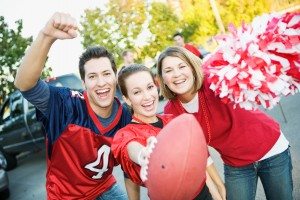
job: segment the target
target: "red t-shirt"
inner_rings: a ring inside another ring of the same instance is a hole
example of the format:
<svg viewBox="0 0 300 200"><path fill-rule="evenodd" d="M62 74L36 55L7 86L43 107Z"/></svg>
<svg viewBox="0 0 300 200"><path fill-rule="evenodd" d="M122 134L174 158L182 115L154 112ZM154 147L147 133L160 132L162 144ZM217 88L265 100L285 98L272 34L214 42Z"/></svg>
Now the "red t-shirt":
<svg viewBox="0 0 300 200"><path fill-rule="evenodd" d="M121 165L123 170L130 178L136 184L144 186L144 185L139 175L141 167L137 164L132 161L129 157L127 149L127 144L132 141L140 142L139 143L146 146L147 142L146 141L148 137L153 136L157 136L161 129L153 126L150 126L146 124L129 124L118 131L114 137L113 142L111 148L116 159ZM157 115L162 121L164 126L174 117L171 115Z"/></svg>
<svg viewBox="0 0 300 200"><path fill-rule="evenodd" d="M201 54L199 50L194 46L190 44L185 44L185 46L184 47L188 50L194 54L198 57L201 57Z"/></svg>
<svg viewBox="0 0 300 200"><path fill-rule="evenodd" d="M264 113L258 110L256 111L249 111L239 108L234 109L232 104L225 104L217 97L214 94L209 88L208 82L204 81L202 88L198 91L199 101L199 109L198 113L193 113L201 125L202 127L208 143L220 153L225 164L237 167L248 165L260 159L271 149L278 139L280 134L280 128L278 123ZM164 113L171 114L177 116L186 112L179 101L180 100L175 99L170 101L165 105Z"/></svg>

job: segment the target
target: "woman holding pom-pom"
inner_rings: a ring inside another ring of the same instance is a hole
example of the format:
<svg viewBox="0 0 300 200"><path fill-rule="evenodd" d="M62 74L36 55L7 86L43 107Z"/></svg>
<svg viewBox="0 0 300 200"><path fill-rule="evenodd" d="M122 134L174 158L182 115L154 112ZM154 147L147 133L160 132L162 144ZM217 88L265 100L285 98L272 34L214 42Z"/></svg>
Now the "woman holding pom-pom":
<svg viewBox="0 0 300 200"><path fill-rule="evenodd" d="M161 85L161 90L164 96L169 100L164 110L166 114L173 114L177 116L183 113L192 113L197 119L201 125L205 134L208 144L217 150L220 154L224 163L225 182L227 199L232 200L236 199L251 200L255 199L258 178L261 179L267 199L280 200L292 200L292 192L293 188L292 179L292 169L291 158L289 148L289 143L281 131L278 123L270 117L259 111L251 111L243 109L238 106L234 108L233 104L229 103L226 104L209 89L207 78L203 71L200 59L195 56L184 49L179 47L170 47L160 54L157 65L159 78Z"/></svg>

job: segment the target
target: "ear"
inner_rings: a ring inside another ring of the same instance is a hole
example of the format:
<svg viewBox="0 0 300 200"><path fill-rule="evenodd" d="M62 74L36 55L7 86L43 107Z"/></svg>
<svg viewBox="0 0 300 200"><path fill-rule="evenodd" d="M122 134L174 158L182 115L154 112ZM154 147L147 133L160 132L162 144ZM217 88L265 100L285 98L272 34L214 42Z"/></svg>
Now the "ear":
<svg viewBox="0 0 300 200"><path fill-rule="evenodd" d="M84 80L80 80L82 81L82 85L85 90L86 88Z"/></svg>
<svg viewBox="0 0 300 200"><path fill-rule="evenodd" d="M128 98L123 95L122 96L123 101L124 100L127 105L131 107L131 102Z"/></svg>

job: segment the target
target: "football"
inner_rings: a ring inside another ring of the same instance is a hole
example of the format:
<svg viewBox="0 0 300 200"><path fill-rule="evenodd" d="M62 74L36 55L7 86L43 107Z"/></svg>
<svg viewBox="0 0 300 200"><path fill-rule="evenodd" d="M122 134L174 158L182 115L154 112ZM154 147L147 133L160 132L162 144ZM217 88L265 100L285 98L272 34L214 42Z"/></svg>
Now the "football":
<svg viewBox="0 0 300 200"><path fill-rule="evenodd" d="M205 183L206 175L205 175L208 153L207 144L201 127L193 115L189 114L182 114L174 119L163 128L157 137L157 142L150 156L147 173L148 173L145 184L148 190L148 195L151 200L192 200L199 194Z"/></svg>

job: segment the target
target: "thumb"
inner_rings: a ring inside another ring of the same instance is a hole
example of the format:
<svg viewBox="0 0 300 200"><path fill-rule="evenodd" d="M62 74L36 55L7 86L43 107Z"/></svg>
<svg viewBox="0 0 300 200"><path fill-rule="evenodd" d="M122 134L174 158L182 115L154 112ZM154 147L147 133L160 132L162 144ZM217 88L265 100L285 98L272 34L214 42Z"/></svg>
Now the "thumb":
<svg viewBox="0 0 300 200"><path fill-rule="evenodd" d="M70 37L73 38L77 37L78 33L77 35L77 29L69 29L68 32L67 32Z"/></svg>

